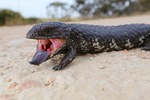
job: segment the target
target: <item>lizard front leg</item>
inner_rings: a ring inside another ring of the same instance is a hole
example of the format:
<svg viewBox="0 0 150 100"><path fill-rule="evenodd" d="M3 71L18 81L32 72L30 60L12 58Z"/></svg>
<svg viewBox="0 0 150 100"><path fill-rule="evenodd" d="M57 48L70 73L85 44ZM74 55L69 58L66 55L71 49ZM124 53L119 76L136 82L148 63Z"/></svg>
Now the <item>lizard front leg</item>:
<svg viewBox="0 0 150 100"><path fill-rule="evenodd" d="M76 49L71 46L72 47L69 47L67 54L63 57L59 65L56 66L52 68L52 69L56 71L59 70L63 69L64 68L70 63L73 61L76 56Z"/></svg>

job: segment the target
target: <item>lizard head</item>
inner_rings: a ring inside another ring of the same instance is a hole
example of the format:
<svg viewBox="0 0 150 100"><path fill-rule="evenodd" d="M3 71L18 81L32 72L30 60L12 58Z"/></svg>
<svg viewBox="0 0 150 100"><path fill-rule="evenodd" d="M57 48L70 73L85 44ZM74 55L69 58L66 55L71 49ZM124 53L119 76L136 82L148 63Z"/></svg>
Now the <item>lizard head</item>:
<svg viewBox="0 0 150 100"><path fill-rule="evenodd" d="M69 35L69 30L70 32L68 25L63 23L55 22L45 22L43 23L37 24L32 27L28 32L26 36L29 39L36 39L38 43L37 44L37 51L34 56L32 60L33 61L30 61L31 64L38 65L43 62L49 59L59 53L60 53L61 50L64 49L67 44L67 39Z"/></svg>

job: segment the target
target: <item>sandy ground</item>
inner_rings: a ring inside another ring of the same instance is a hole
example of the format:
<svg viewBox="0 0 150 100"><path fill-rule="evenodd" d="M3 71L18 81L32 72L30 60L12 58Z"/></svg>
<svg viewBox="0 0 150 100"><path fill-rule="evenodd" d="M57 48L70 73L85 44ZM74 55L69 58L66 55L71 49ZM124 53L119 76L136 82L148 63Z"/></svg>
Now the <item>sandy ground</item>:
<svg viewBox="0 0 150 100"><path fill-rule="evenodd" d="M32 57L35 52L36 46L35 48L36 41L26 39L25 36L27 32L32 26L16 26L14 27L0 27L0 100L149 100L150 96L150 52L141 51L140 49L136 49L128 51L122 51L105 53L93 54L87 54L83 56L77 56L75 60L64 70L58 71L56 72L50 69L54 66L52 59L38 66L31 66L28 62ZM129 17L106 19L78 22L80 23L97 24L106 25L110 25L136 23L150 23L150 15L143 15L139 16Z"/></svg>

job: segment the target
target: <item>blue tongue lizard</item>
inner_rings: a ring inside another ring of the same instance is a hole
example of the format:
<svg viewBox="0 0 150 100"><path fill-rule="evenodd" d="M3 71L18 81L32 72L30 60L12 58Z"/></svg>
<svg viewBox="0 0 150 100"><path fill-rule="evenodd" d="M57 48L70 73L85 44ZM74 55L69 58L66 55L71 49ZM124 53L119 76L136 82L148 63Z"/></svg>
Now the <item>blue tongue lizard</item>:
<svg viewBox="0 0 150 100"><path fill-rule="evenodd" d="M45 51L39 50L38 50L34 56L30 62L29 60L29 63L34 65L38 65L45 61L46 61L46 60L50 54L50 53Z"/></svg>

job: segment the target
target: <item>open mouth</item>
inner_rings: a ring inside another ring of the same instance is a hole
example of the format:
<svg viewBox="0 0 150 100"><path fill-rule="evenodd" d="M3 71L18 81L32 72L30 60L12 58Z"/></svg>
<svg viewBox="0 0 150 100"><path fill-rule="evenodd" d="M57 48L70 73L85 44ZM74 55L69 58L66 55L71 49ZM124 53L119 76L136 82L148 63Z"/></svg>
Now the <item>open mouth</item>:
<svg viewBox="0 0 150 100"><path fill-rule="evenodd" d="M43 51L48 52L52 55L58 50L60 50L58 49L62 47L64 43L64 39L39 39L38 42L38 50L42 50Z"/></svg>
<svg viewBox="0 0 150 100"><path fill-rule="evenodd" d="M32 59L29 63L34 65L38 65L45 61L49 58L53 56L64 46L65 40L63 39L38 39L38 42L37 51Z"/></svg>

